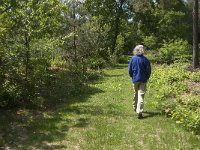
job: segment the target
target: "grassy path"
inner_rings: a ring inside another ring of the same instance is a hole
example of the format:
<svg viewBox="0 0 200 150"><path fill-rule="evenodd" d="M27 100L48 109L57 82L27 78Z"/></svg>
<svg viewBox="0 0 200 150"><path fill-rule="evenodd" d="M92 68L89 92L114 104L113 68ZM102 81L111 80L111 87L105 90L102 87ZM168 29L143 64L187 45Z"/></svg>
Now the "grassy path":
<svg viewBox="0 0 200 150"><path fill-rule="evenodd" d="M106 70L104 79L91 85L89 89L83 89L84 93L78 96L70 103L60 106L54 111L43 113L43 117L31 123L22 139L21 139L13 146L9 148L14 149L46 149L51 150L55 149L84 150L157 150L175 150L179 149L186 150L196 150L200 149L200 139L189 133L181 129L169 119L162 116L151 106L151 95L147 94L145 98L145 111L148 112L144 114L145 118L141 120L137 120L132 110L132 86L129 78L127 74L127 69L126 65L120 65L110 69Z"/></svg>

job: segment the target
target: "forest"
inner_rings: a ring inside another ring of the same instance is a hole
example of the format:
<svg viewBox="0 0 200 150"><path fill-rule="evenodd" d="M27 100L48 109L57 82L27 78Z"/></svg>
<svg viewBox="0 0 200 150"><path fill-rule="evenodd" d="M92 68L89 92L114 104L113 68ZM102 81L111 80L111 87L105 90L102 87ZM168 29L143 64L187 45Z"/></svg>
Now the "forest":
<svg viewBox="0 0 200 150"><path fill-rule="evenodd" d="M191 132L195 139L200 135L200 66L199 46L200 40L199 20L200 20L198 0L84 0L0 0L0 109L3 115L9 110L16 111L12 114L17 114L21 111L23 115L29 112L34 118L36 110L46 113L54 107L66 104L67 114L73 112L69 106L73 103L79 103L75 100L77 96L99 93L99 91L90 87L95 87L96 82L101 82L110 75L106 75L111 70L116 69L121 67L125 69L123 82L115 85L119 81L113 81L110 86L114 87L114 91L108 91L124 94L126 90L122 93L121 89L132 89L128 86L129 80L127 69L128 62L132 55L132 50L136 45L141 44L145 46L145 54L150 61L153 69L152 75L149 81L147 97L151 97L151 101L149 107L158 111L160 115L164 115L166 119L171 118L177 126L181 126L184 130L183 132ZM0 148L4 149L9 138L8 137L0 142ZM125 105L123 102L123 106L119 105L109 105L109 108L117 109L121 110ZM93 145L85 148L84 146L77 149L94 149ZM7 123L0 125L0 131L4 130ZM193 149L194 147L185 145L181 148L186 148ZM125 94L128 98L131 106L131 95ZM109 142L106 147L98 147L114 149L117 147L109 147ZM74 111L83 112L82 105L79 109ZM49 147L39 147L35 146L39 149L49 149ZM95 107L99 102L99 97L94 103ZM30 123L29 117L25 115L28 119L25 124ZM0 141L4 134L0 133ZM103 89L104 90L109 89L109 85ZM112 99L111 93L108 99ZM76 149L72 146L68 149ZM34 139L33 136L30 141ZM114 145L118 143L111 143Z"/></svg>

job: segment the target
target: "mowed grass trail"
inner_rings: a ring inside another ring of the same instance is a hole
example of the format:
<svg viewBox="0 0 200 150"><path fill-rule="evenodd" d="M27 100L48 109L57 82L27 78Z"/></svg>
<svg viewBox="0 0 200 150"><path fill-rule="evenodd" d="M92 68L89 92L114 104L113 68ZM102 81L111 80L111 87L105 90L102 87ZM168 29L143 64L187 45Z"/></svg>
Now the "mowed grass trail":
<svg viewBox="0 0 200 150"><path fill-rule="evenodd" d="M138 120L135 115L132 109L132 98L133 94L131 81L127 73L127 65L118 65L113 68L105 70L105 75L103 79L91 84L87 89L83 89L84 92L80 94L70 102L56 106L55 111L51 111L43 113L42 117L31 123L27 128L25 135L21 135L23 138L16 140L15 143L10 146L11 149L46 149L51 150L55 149L70 150L169 150L196 150L200 149L200 139L190 133L183 130L175 124L172 120L161 115L152 107L151 103L152 101L150 88L145 98L145 108L144 119Z"/></svg>

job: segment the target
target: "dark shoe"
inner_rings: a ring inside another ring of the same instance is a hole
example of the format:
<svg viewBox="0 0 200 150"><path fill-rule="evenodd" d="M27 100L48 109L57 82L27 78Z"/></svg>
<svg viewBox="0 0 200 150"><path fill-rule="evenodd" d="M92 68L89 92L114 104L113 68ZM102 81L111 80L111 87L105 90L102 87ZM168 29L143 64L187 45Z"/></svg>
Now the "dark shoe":
<svg viewBox="0 0 200 150"><path fill-rule="evenodd" d="M139 113L138 115L138 112L136 117L139 119L143 118L142 113Z"/></svg>

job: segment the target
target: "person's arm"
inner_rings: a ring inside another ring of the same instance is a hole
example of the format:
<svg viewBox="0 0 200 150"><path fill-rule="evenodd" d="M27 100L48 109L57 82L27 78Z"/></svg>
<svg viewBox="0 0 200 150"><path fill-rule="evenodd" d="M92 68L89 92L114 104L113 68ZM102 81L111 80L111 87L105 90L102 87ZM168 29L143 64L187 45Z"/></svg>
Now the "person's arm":
<svg viewBox="0 0 200 150"><path fill-rule="evenodd" d="M129 62L128 68L129 76L132 77L133 76L132 63L132 58Z"/></svg>
<svg viewBox="0 0 200 150"><path fill-rule="evenodd" d="M149 61L150 60L147 60L146 72L147 72L148 78L149 80L151 73L151 65Z"/></svg>

